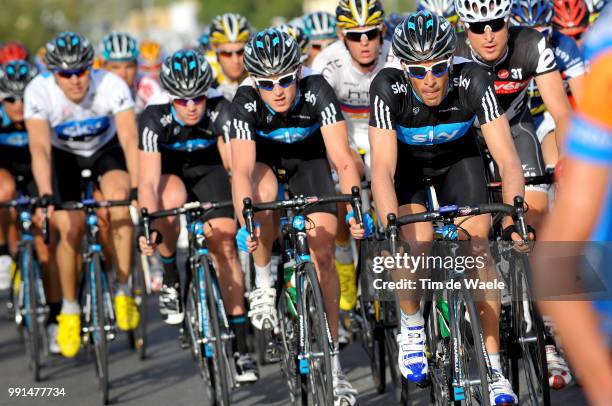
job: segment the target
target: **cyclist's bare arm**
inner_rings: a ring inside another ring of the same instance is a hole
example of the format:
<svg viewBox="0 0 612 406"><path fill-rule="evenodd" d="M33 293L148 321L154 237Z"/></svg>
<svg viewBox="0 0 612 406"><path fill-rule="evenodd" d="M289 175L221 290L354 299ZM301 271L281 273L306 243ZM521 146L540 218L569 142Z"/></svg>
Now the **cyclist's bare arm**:
<svg viewBox="0 0 612 406"><path fill-rule="evenodd" d="M509 124L505 114L490 122L482 125L481 128L487 146L500 171L500 175L503 181L503 202L509 204L513 205L513 200L515 196L524 196L524 178L520 159L517 152L512 138Z"/></svg>
<svg viewBox="0 0 612 406"><path fill-rule="evenodd" d="M348 131L345 120L321 127L321 131L328 156L333 166L335 167L338 174L340 187L342 193L350 194L352 186L360 185L360 178L354 161L351 154L348 139ZM352 209L349 203L346 208L349 213Z"/></svg>
<svg viewBox="0 0 612 406"><path fill-rule="evenodd" d="M394 186L394 178L397 161L397 138L395 130L380 129L375 127L369 126L369 140L372 158L371 163L372 191L377 210L380 216L380 220L385 227L387 223L387 215L390 213L398 214L398 204Z"/></svg>
<svg viewBox="0 0 612 406"><path fill-rule="evenodd" d="M253 190L252 179L255 167L256 159L256 145L254 141L248 140L232 139L230 143L232 151L232 193L236 215L241 225L245 224L242 214L243 204L244 197L253 197Z"/></svg>
<svg viewBox="0 0 612 406"><path fill-rule="evenodd" d="M543 102L555 121L556 127L556 141L559 152L562 153L563 141L563 136L568 129L571 116L571 108L562 81L561 74L557 71L554 71L535 77L535 80L541 95Z"/></svg>
<svg viewBox="0 0 612 406"><path fill-rule="evenodd" d="M129 109L119 112L115 116L115 120L117 131L117 137L124 153L129 175L130 175L130 182L132 187L137 187L139 182L138 177L138 132L135 113L134 109Z"/></svg>
<svg viewBox="0 0 612 406"><path fill-rule="evenodd" d="M141 208L147 208L149 212L154 212L160 210L158 190L161 178L161 153L157 152L147 152L140 150L138 152L139 171L138 188L138 201Z"/></svg>
<svg viewBox="0 0 612 406"><path fill-rule="evenodd" d="M48 120L36 119L27 119L25 122L28 133L30 154L31 154L32 170L33 175L40 195L52 194L52 180L51 157L51 131Z"/></svg>
<svg viewBox="0 0 612 406"><path fill-rule="evenodd" d="M605 345L605 339L601 333L600 323L590 303L586 301L542 301L540 305L544 314L550 315L555 322L555 329L561 336L568 356L591 400L593 405L605 405L612 397L612 361L609 350ZM605 165L597 165L577 160L569 157L564 164L563 176L559 187L554 209L547 218L537 238L541 241L565 241L572 242L589 240L605 201L609 183L610 169ZM538 266L538 272L544 283L555 276L544 272L546 270L554 271L546 261Z"/></svg>
<svg viewBox="0 0 612 406"><path fill-rule="evenodd" d="M581 75L572 78L568 80L568 82L572 95L574 98L574 100L582 100L584 92L584 85L585 75Z"/></svg>

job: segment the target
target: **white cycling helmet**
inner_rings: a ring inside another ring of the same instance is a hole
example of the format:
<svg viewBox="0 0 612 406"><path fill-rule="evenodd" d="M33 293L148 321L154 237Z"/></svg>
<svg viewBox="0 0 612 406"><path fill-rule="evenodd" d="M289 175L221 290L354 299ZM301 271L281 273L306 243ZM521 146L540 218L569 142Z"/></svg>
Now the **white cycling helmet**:
<svg viewBox="0 0 612 406"><path fill-rule="evenodd" d="M493 20L500 18L506 18L510 13L512 2L511 0L455 0L455 7L461 21L468 23L472 23L483 22Z"/></svg>

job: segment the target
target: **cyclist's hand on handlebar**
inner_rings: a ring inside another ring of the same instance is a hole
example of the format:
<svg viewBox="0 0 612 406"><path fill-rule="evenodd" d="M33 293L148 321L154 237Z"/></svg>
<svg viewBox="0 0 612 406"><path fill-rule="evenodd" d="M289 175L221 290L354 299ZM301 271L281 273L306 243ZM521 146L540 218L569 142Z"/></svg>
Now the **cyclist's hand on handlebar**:
<svg viewBox="0 0 612 406"><path fill-rule="evenodd" d="M139 248L140 252L147 256L152 256L155 252L158 246L161 241L161 233L157 230L153 229L150 233L151 240L151 244L147 243L147 239L144 235L140 235L138 239Z"/></svg>
<svg viewBox="0 0 612 406"><path fill-rule="evenodd" d="M50 220L54 212L54 204L55 200L53 195L49 194L45 194L40 197L39 202L40 207L36 208L35 213L35 222L40 225L43 219L43 210L45 206L47 210L47 219Z"/></svg>
<svg viewBox="0 0 612 406"><path fill-rule="evenodd" d="M525 253L530 252L532 244L526 243L516 230L516 225L512 225L507 227L503 231L502 236L504 240L514 242L514 247L518 252ZM532 227L528 226L528 230L529 242L535 241L535 231Z"/></svg>
<svg viewBox="0 0 612 406"><path fill-rule="evenodd" d="M370 213L365 213L363 216L363 228L358 224L354 217L354 212L352 211L347 214L345 219L348 226L349 224L351 234L354 239L362 239L370 237L374 232L374 223Z"/></svg>
<svg viewBox="0 0 612 406"><path fill-rule="evenodd" d="M252 241L246 226L241 227L236 235L236 240L237 246L239 250L244 252L251 253L257 249L258 245L258 240ZM255 236L259 238L260 232L260 227L258 223L255 223Z"/></svg>

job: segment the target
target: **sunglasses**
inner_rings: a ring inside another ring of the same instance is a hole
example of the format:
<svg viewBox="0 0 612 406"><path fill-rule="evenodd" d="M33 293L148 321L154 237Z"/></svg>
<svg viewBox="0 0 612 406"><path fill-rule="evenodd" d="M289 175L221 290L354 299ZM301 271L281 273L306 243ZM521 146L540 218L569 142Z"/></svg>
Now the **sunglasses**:
<svg viewBox="0 0 612 406"><path fill-rule="evenodd" d="M407 74L411 77L419 79L424 79L430 70L435 77L440 77L448 72L451 62L452 58L447 59L430 66L415 65L413 64L409 65L405 65L405 70Z"/></svg>
<svg viewBox="0 0 612 406"><path fill-rule="evenodd" d="M295 82L297 78L297 71L284 75L275 80L271 79L267 79L253 78L258 88L268 91L272 91L276 84L283 88L287 88Z"/></svg>
<svg viewBox="0 0 612 406"><path fill-rule="evenodd" d="M376 39L380 37L382 31L379 27L375 27L365 31L345 30L344 29L343 33L348 41L355 42L360 42L363 35L365 35L369 41Z"/></svg>
<svg viewBox="0 0 612 406"><path fill-rule="evenodd" d="M497 32L504 28L506 24L507 20L506 18L500 18L484 22L469 23L465 23L466 28L475 34L483 34L486 30L488 26L492 32Z"/></svg>
<svg viewBox="0 0 612 406"><path fill-rule="evenodd" d="M73 76L80 78L88 74L89 73L89 69L79 69L75 70L59 70L55 72L61 77L65 79L69 79Z"/></svg>
<svg viewBox="0 0 612 406"><path fill-rule="evenodd" d="M244 48L241 49L233 51L227 51L221 50L217 51L217 54L220 56L228 58L233 56L234 55L239 56L237 57L242 57L244 53Z"/></svg>
<svg viewBox="0 0 612 406"><path fill-rule="evenodd" d="M12 97L6 97L2 100L8 103L13 104L17 102L18 101L23 101L23 98L19 97L14 97L10 96Z"/></svg>
<svg viewBox="0 0 612 406"><path fill-rule="evenodd" d="M199 96L194 98L187 99L183 98L174 98L172 99L173 103L175 103L180 106L185 107L189 105L189 103L193 103L195 105L199 105L203 103L206 99L207 98L204 94L203 96Z"/></svg>

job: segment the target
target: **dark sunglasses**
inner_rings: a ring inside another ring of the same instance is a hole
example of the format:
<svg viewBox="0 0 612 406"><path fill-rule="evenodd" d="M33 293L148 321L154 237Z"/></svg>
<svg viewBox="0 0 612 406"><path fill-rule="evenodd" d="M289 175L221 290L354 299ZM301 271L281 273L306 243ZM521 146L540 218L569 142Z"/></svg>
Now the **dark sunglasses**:
<svg viewBox="0 0 612 406"><path fill-rule="evenodd" d="M233 51L225 51L221 50L217 51L218 55L224 57L228 58L234 55L241 57L243 56L244 52L244 48L241 49Z"/></svg>
<svg viewBox="0 0 612 406"><path fill-rule="evenodd" d="M75 70L59 70L55 72L61 77L67 79L72 78L70 77L75 76L79 78L84 76L89 73L89 69L79 69Z"/></svg>
<svg viewBox="0 0 612 406"><path fill-rule="evenodd" d="M373 28L365 31L345 30L343 32L347 40L353 42L360 42L363 35L365 35L369 41L379 38L381 34L381 30L378 26Z"/></svg>
<svg viewBox="0 0 612 406"><path fill-rule="evenodd" d="M15 97L11 96L12 97L6 97L2 100L4 101L11 104L16 103L18 101L23 101L23 98L19 97Z"/></svg>
<svg viewBox="0 0 612 406"><path fill-rule="evenodd" d="M206 96L204 94L203 96L199 96L194 98L189 99L181 98L175 98L174 97L173 102L180 106L185 107L191 102L195 105L199 105L205 101L206 100Z"/></svg>
<svg viewBox="0 0 612 406"><path fill-rule="evenodd" d="M489 26L492 32L497 32L504 28L506 24L506 18L501 18L483 22L465 23L466 28L473 33L478 34L483 34Z"/></svg>
<svg viewBox="0 0 612 406"><path fill-rule="evenodd" d="M274 86L278 83L280 87L285 88L289 87L291 85L296 81L297 77L297 71L284 75L275 80L270 79L266 79L254 78L256 84L258 88L268 91L273 90Z"/></svg>
<svg viewBox="0 0 612 406"><path fill-rule="evenodd" d="M420 65L405 65L405 70L409 76L415 78L420 79L424 79L430 70L435 77L440 77L448 72L451 61L450 57L449 59L442 61L428 67Z"/></svg>

